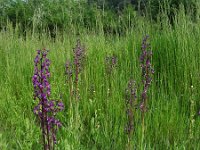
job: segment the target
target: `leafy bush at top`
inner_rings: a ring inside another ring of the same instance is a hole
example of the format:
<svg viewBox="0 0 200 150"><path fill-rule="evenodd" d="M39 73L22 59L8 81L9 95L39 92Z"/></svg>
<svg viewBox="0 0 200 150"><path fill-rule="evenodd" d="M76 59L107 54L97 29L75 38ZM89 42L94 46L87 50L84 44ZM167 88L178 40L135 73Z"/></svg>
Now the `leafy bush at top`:
<svg viewBox="0 0 200 150"><path fill-rule="evenodd" d="M118 33L123 34L127 28L134 26L135 18L136 14L140 15L144 15L157 20L157 17L160 12L165 12L168 16L172 23L175 14L178 9L180 4L184 4L183 5L186 11L195 17L198 5L197 1L193 0L190 1L186 0L125 0L112 0L114 1L106 0L89 0L85 1L81 0L80 1L62 0L57 1L53 0L31 0L27 1L23 0L2 0L0 3L0 29L5 28L8 20L12 23L14 27L18 24L21 26L21 31L24 32L27 27L32 30L40 32L44 29L51 32L53 36L56 30L70 30L75 27L77 32L82 29L86 29L93 30L97 31L102 30L106 33Z"/></svg>

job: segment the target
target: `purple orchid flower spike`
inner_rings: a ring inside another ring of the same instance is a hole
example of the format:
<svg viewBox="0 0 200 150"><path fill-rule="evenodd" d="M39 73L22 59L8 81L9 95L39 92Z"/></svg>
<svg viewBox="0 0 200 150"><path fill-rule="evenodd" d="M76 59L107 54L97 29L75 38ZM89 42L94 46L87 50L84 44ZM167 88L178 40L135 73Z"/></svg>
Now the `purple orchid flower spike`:
<svg viewBox="0 0 200 150"><path fill-rule="evenodd" d="M148 92L149 87L152 81L152 75L154 74L154 70L151 64L152 50L151 52L150 44L148 42L149 36L147 36L149 35L145 36L142 43L141 50L142 51L141 54L140 59L142 72L142 76L143 90L141 96L141 103L140 108L142 112L146 111L147 92Z"/></svg>
<svg viewBox="0 0 200 150"><path fill-rule="evenodd" d="M34 100L38 99L39 101L38 105L34 107L34 112L38 117L41 125L43 141L43 145L45 150L48 149L48 150L53 149L54 144L52 143L56 143L56 132L58 127L61 127L61 122L60 124L59 120L55 119L55 116L58 111L62 111L64 108L64 104L60 101L53 100L49 100L49 99L51 92L51 87L49 81L50 75L50 71L49 69L50 65L50 61L47 57L47 55L49 51L45 49L41 50L37 50L37 54L34 60L34 74L32 78L33 85L34 89Z"/></svg>

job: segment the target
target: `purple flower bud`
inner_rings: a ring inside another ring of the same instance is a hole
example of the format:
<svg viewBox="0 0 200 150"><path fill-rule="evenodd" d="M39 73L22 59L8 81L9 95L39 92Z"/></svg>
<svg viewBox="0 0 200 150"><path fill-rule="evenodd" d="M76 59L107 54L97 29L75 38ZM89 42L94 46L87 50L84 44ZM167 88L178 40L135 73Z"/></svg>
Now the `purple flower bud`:
<svg viewBox="0 0 200 150"><path fill-rule="evenodd" d="M48 76L46 77L50 77L50 73L48 71L46 75Z"/></svg>
<svg viewBox="0 0 200 150"><path fill-rule="evenodd" d="M42 50L37 50L37 55L40 55L41 51Z"/></svg>
<svg viewBox="0 0 200 150"><path fill-rule="evenodd" d="M42 91L43 88L43 85L41 84L40 83L39 87Z"/></svg>
<svg viewBox="0 0 200 150"><path fill-rule="evenodd" d="M37 75L35 74L34 73L33 79L37 80L35 79L37 79Z"/></svg>
<svg viewBox="0 0 200 150"><path fill-rule="evenodd" d="M50 84L47 83L46 85L47 89L50 89Z"/></svg>
<svg viewBox="0 0 200 150"><path fill-rule="evenodd" d="M50 95L50 91L48 91L47 94L48 98Z"/></svg>
<svg viewBox="0 0 200 150"><path fill-rule="evenodd" d="M57 107L58 105L59 110L63 110L64 108L64 104L62 102L58 102Z"/></svg>
<svg viewBox="0 0 200 150"><path fill-rule="evenodd" d="M37 55L34 60L35 66L37 66L40 60L40 57Z"/></svg>
<svg viewBox="0 0 200 150"><path fill-rule="evenodd" d="M53 110L54 110L54 102L52 101L50 101L49 104L50 109Z"/></svg>
<svg viewBox="0 0 200 150"><path fill-rule="evenodd" d="M148 58L146 61L146 65L148 68L151 64L150 65L150 60Z"/></svg>

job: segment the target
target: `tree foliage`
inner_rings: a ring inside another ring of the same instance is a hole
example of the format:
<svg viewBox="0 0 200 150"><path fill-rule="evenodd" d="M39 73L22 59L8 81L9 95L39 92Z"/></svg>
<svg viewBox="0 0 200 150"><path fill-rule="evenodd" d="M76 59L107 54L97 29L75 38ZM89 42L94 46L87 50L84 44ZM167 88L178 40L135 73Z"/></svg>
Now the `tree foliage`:
<svg viewBox="0 0 200 150"><path fill-rule="evenodd" d="M194 10L192 15L195 15L195 10L197 6L196 0L190 0L192 1L184 0L111 0L113 1L107 0L53 0L0 0L0 28L5 28L8 20L15 26L19 23L24 30L27 27L34 29L40 30L44 29L48 29L52 32L56 28L60 30L65 30L73 26L86 28L95 30L101 28L107 32L121 32L125 28L130 27L134 21L135 14L148 16L155 20L157 19L157 15L161 12L166 12L169 18L173 20L174 12L179 9L179 5L182 3L188 13L190 10Z"/></svg>

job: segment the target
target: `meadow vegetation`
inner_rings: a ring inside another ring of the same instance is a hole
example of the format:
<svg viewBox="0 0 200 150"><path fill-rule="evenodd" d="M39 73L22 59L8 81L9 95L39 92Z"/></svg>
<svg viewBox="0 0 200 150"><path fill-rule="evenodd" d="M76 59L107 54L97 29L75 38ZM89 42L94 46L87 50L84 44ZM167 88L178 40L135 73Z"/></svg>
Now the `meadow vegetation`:
<svg viewBox="0 0 200 150"><path fill-rule="evenodd" d="M0 149L4 150L11 149L43 149L42 136L37 117L33 111L38 102L34 100L34 90L32 80L34 72L34 60L38 49L49 49L48 56L51 63L49 82L51 86L51 92L50 99L61 100L64 104L64 110L55 116L62 122L62 127L58 129L55 149L89 149L115 150L134 149L200 149L200 59L200 3L193 1L189 8L185 1L174 7L172 0L162 4L157 4L155 0L150 1L157 7L149 7L153 5L138 5L130 4L120 10L110 7L115 4L105 3L105 7L97 3L77 1L69 1L68 6L64 0L53 4L36 6L32 5L26 5L26 1L16 1L12 5L0 2L1 13L0 34ZM148 89L145 114L145 119L141 119L144 113L140 107L142 100L141 94L143 90L143 76L140 59L142 52L142 42L146 34L152 51L151 64L154 69L151 83ZM71 77L67 65L71 63L72 68L76 70L79 65L72 66L75 61L75 55L77 38L84 49L84 57L81 63L81 69ZM126 90L130 82L133 87L135 96L134 105L126 103ZM18 14L13 18L8 15L13 13L10 11L23 10L27 17L22 14ZM131 135L125 131L128 123L132 124L133 128ZM126 115L130 106L135 115ZM20 6L15 8L10 6Z"/></svg>

